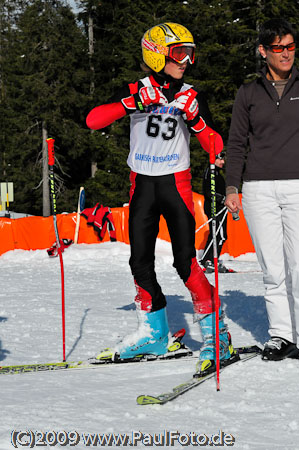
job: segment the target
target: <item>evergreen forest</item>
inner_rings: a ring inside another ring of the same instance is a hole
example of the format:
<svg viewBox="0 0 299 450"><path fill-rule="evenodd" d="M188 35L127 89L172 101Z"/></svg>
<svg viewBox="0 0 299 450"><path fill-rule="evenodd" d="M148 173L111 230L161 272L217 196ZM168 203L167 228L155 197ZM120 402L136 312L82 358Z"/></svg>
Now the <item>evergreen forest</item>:
<svg viewBox="0 0 299 450"><path fill-rule="evenodd" d="M98 202L106 206L118 207L129 201L129 169L126 162L129 148L129 118L125 117L102 130L92 131L87 128L85 121L87 114L92 108L105 102L126 82L133 82L144 75L141 69L142 56L140 42L145 31L154 25L165 22L176 22L185 25L192 33L197 46L195 63L186 72L184 80L205 92L216 127L227 141L233 102L237 90L242 83L254 79L262 63L256 49L257 33L262 22L272 17L285 17L298 31L298 12L299 0L237 0L76 0L78 10L74 11L66 0L0 0L0 182L14 182L14 203L10 206L13 211L28 214L46 216L50 214L46 138L55 138L55 181L58 213L76 211L80 185L85 187L87 208ZM191 140L191 162L194 192L201 193L203 172L209 158L194 136Z"/></svg>

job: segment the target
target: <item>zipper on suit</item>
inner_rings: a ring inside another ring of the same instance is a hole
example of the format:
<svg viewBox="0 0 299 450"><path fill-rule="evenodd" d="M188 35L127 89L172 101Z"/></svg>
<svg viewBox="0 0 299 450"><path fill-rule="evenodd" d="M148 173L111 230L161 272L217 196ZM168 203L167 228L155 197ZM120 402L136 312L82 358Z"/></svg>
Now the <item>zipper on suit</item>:
<svg viewBox="0 0 299 450"><path fill-rule="evenodd" d="M277 108L277 112L279 112L280 102L280 101L279 99L276 103Z"/></svg>

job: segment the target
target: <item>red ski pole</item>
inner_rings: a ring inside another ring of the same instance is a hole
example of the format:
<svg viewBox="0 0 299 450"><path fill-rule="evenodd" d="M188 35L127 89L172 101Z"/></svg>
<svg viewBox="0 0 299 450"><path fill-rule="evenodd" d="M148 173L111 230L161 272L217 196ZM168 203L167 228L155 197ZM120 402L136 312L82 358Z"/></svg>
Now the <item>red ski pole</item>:
<svg viewBox="0 0 299 450"><path fill-rule="evenodd" d="M220 304L219 295L218 272L218 257L217 252L216 213L216 193L215 170L215 162L216 158L215 147L215 140L216 136L213 132L210 135L210 147L209 158L210 162L211 184L211 197L212 201L211 208L212 226L213 248L214 263L215 283L214 297L215 299L215 320L216 354L216 367L217 387L217 391L221 390L220 389L220 353L219 330L219 310Z"/></svg>
<svg viewBox="0 0 299 450"><path fill-rule="evenodd" d="M47 138L48 152L49 175L50 183L50 191L52 207L53 218L57 249L59 257L61 270L61 281L62 303L62 334L63 356L63 361L66 362L65 353L65 302L64 279L64 270L62 254L57 224L56 209L56 196L55 191L54 172L53 168L55 161L54 142L56 141L52 138Z"/></svg>

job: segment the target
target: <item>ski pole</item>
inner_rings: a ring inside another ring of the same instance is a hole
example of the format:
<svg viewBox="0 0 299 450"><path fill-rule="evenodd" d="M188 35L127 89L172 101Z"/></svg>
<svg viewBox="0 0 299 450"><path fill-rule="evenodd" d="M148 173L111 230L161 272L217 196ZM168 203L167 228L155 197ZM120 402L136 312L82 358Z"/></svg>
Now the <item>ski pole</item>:
<svg viewBox="0 0 299 450"><path fill-rule="evenodd" d="M219 308L220 304L219 297L218 272L218 262L217 247L216 224L216 193L215 170L215 162L216 158L215 149L215 140L216 136L213 132L210 135L210 148L209 157L210 161L211 183L211 196L212 200L211 209L212 225L213 247L215 282L214 299L215 297L215 327L216 349L216 367L217 387L217 391L221 390L220 389L220 353L219 330Z"/></svg>
<svg viewBox="0 0 299 450"><path fill-rule="evenodd" d="M53 168L55 161L55 157L54 144L55 140L52 138L47 138L48 152L49 177L50 183L50 191L52 207L53 218L56 241L57 248L60 261L61 275L61 282L62 304L62 335L63 357L63 362L67 361L66 360L65 355L65 302L64 279L64 270L62 254L59 236L57 224L56 209L56 196L55 191L54 172Z"/></svg>
<svg viewBox="0 0 299 450"><path fill-rule="evenodd" d="M221 228L227 215L228 211L225 207L221 212L225 209L226 209L226 210L222 219L221 222L220 222L216 232L216 235L218 235ZM209 250L211 245L213 244L213 240L211 240L206 250L201 257L201 259L202 261ZM212 219L213 218L209 219L212 220ZM218 212L217 215L219 214Z"/></svg>
<svg viewBox="0 0 299 450"><path fill-rule="evenodd" d="M208 220L198 228L196 229L195 233L197 233L199 231L205 226L213 219L211 218ZM226 207L227 206L223 207L223 209L219 211L216 215L217 216L219 215L227 209ZM235 213L233 214L238 214L236 213Z"/></svg>

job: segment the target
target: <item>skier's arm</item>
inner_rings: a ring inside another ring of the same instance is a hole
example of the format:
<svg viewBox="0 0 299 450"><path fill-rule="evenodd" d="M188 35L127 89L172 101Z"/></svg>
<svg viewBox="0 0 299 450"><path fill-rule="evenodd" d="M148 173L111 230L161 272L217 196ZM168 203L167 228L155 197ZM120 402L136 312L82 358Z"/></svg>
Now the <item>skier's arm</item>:
<svg viewBox="0 0 299 450"><path fill-rule="evenodd" d="M212 133L216 135L215 140L215 152L216 154L220 153L223 149L223 141L221 135L207 125L206 126L203 130L196 132L196 134L195 135L200 143L204 150L209 153L210 149L210 134Z"/></svg>
<svg viewBox="0 0 299 450"><path fill-rule="evenodd" d="M215 148L216 154L220 153L223 148L223 141L221 136L212 128L214 127L208 105L203 95L192 88L186 91L177 93L175 97L176 101L175 106L184 112L187 125L191 133L195 134L203 149L208 152L210 151L210 135L211 133L215 134Z"/></svg>
<svg viewBox="0 0 299 450"><path fill-rule="evenodd" d="M209 153L210 149L210 135L211 133L215 134L215 150L216 154L220 153L223 149L223 141L221 136L215 129L211 113L206 99L204 93L198 92L197 96L197 100L199 105L199 109L202 117L206 124L206 127L202 130L198 132L196 128L192 131L194 131L196 137L205 151Z"/></svg>
<svg viewBox="0 0 299 450"><path fill-rule="evenodd" d="M126 111L124 107L121 102L116 103L110 103L101 105L96 107L91 110L86 119L86 123L88 127L94 130L105 128L116 120L121 118L126 115Z"/></svg>
<svg viewBox="0 0 299 450"><path fill-rule="evenodd" d="M128 114L135 112L137 110L142 111L151 104L166 104L167 100L163 93L155 87L141 87L138 91L138 85L136 82L135 84L127 85L120 90L115 96L110 99L109 103L98 106L91 110L86 119L86 123L89 128L97 130L105 127ZM131 94L132 89L136 91L134 94Z"/></svg>

